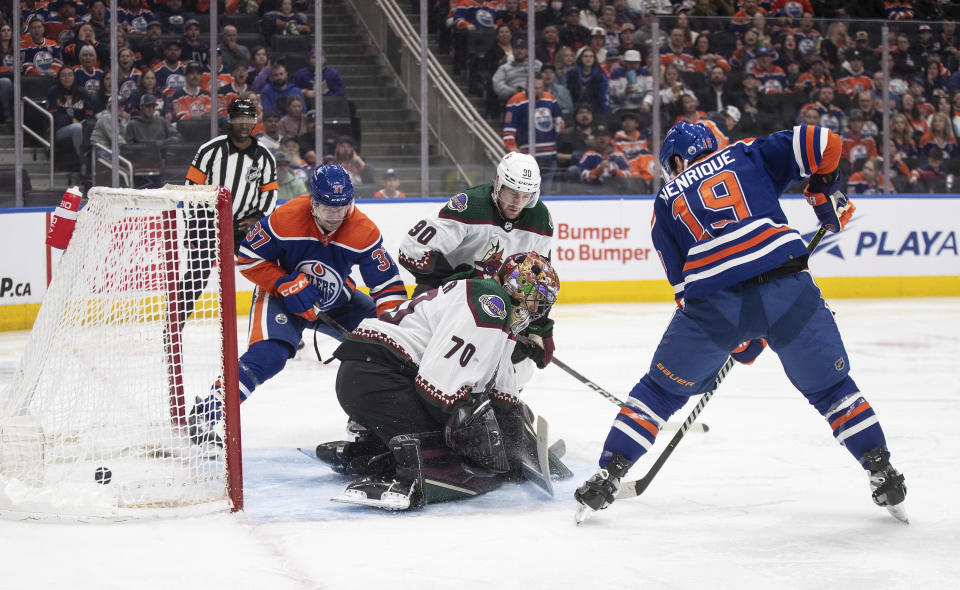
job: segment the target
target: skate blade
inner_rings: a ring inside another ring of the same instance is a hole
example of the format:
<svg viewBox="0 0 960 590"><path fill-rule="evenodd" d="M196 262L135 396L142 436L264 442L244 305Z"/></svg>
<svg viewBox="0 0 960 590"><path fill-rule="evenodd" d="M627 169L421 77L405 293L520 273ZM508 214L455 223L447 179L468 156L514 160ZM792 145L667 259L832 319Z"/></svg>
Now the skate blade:
<svg viewBox="0 0 960 590"><path fill-rule="evenodd" d="M365 506L394 511L401 511L410 509L410 500L408 496L386 493L379 499L371 499L361 492L351 491L346 491L330 500L334 502Z"/></svg>
<svg viewBox="0 0 960 590"><path fill-rule="evenodd" d="M577 526L580 526L593 512L589 507L583 504L579 504L576 511L575 515L575 519Z"/></svg>
<svg viewBox="0 0 960 590"><path fill-rule="evenodd" d="M898 520L906 524L910 524L909 523L908 517L902 502L900 504L893 506L887 506L885 507L892 516Z"/></svg>

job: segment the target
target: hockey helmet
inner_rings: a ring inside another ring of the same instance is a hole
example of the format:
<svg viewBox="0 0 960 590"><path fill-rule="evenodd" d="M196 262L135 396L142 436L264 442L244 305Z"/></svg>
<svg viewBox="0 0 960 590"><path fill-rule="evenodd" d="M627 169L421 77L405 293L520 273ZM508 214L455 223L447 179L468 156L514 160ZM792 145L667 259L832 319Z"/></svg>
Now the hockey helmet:
<svg viewBox="0 0 960 590"><path fill-rule="evenodd" d="M510 328L513 333L520 333L533 321L546 315L556 300L559 292L559 280L555 270L546 258L535 252L511 255L505 261L499 271L503 287L513 301Z"/></svg>
<svg viewBox="0 0 960 590"><path fill-rule="evenodd" d="M255 104L252 100L244 98L237 98L230 103L227 108L228 118L231 123L256 123L257 119L257 108ZM250 119L248 122L243 119Z"/></svg>
<svg viewBox="0 0 960 590"><path fill-rule="evenodd" d="M314 171L310 184L312 204L317 205L323 205L329 207L342 207L353 203L354 192L353 185L349 175L339 164L326 164L317 167Z"/></svg>
<svg viewBox="0 0 960 590"><path fill-rule="evenodd" d="M311 179L310 187L311 195L311 212L318 226L322 231L331 233L337 230L353 209L353 200L354 194L353 185L348 173L339 164L326 164L316 168Z"/></svg>
<svg viewBox="0 0 960 590"><path fill-rule="evenodd" d="M673 169L671 163L673 156L678 156L686 163L693 161L702 154L714 152L718 147L718 142L712 131L705 125L701 123L691 123L684 121L680 121L671 128L664 139L659 155L663 175L666 181L672 180L676 173Z"/></svg>
<svg viewBox="0 0 960 590"><path fill-rule="evenodd" d="M497 167L497 175L494 183L493 194L494 203L499 207L498 201L501 188L507 187L523 194L531 194L523 208L533 208L539 200L541 179L539 166L535 158L528 154L517 152L509 152L503 156Z"/></svg>

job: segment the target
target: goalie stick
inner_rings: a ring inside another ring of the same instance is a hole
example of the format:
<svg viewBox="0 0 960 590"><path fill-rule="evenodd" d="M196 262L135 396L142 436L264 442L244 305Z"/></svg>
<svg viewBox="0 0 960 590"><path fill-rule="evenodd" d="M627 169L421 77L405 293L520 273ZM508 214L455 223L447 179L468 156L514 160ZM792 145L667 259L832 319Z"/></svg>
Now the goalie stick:
<svg viewBox="0 0 960 590"><path fill-rule="evenodd" d="M644 492L685 435L716 391L736 361L730 356L721 368L714 383L713 388L705 393L694 407L680 428L645 475L638 480L624 482L616 495L617 499L636 497ZM826 233L826 228L821 226L811 239L807 246L808 252L812 254Z"/></svg>

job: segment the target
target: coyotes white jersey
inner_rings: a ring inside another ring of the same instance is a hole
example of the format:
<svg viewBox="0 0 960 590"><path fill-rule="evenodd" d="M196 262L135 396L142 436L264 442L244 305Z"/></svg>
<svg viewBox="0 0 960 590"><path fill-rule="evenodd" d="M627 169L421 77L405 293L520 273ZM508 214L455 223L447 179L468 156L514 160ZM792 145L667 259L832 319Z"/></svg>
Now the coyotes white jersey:
<svg viewBox="0 0 960 590"><path fill-rule="evenodd" d="M504 259L513 254L534 251L549 258L551 254L553 231L552 220L542 200L530 209L524 209L519 218L513 221L503 219L492 200L492 185L484 184L469 189L452 197L436 218L418 221L405 237L400 247L399 263L415 276L418 284L437 286L450 279L473 277L490 277L498 270Z"/></svg>
<svg viewBox="0 0 960 590"><path fill-rule="evenodd" d="M448 413L477 393L488 391L495 397L516 396L517 388L514 370L510 358L515 342L511 339L509 330L510 306L509 296L495 280L455 280L405 302L376 318L364 319L336 354L342 359L370 355L363 352L373 345L387 350L415 373L414 384L417 390L431 404Z"/></svg>

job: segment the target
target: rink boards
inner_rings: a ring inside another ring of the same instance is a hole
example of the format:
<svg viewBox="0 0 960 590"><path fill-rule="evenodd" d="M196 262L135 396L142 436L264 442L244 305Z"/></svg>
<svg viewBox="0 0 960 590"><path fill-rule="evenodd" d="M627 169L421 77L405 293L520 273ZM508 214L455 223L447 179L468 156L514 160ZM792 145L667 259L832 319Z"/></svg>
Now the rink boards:
<svg viewBox="0 0 960 590"><path fill-rule="evenodd" d="M827 298L960 296L960 195L900 195L892 196L855 196L857 211L850 225L839 235L828 234L809 264ZM650 238L653 196L626 197L545 197L554 222L554 261L561 280L560 303L667 301L673 296ZM58 270L59 252L45 246L46 227L53 208L0 209L0 247L5 254L0 265L0 330L28 329L32 324L50 279ZM380 226L387 249L395 257L404 234L420 219L435 217L445 199L409 199L401 201L359 200L357 206ZM791 225L808 238L818 226L810 206L800 197L780 200ZM238 312L248 312L252 285L237 273ZM403 279L412 286L412 277L403 270Z"/></svg>

